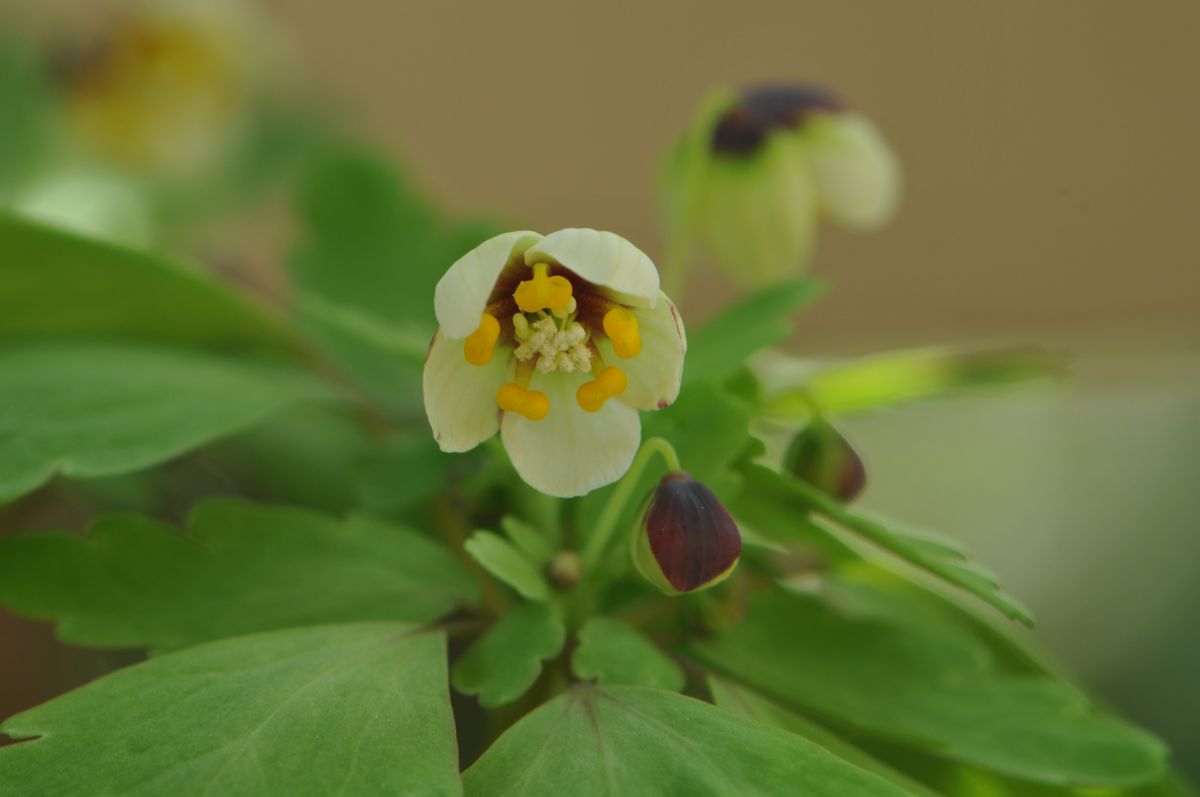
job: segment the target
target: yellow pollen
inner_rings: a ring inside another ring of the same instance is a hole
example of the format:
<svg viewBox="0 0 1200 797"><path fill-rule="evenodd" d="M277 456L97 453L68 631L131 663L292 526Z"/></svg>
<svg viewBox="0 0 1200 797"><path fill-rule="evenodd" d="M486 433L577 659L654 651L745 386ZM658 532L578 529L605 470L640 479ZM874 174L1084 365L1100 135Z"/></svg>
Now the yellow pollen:
<svg viewBox="0 0 1200 797"><path fill-rule="evenodd" d="M467 361L472 365L481 366L487 364L492 357L494 348L500 333L500 324L495 317L485 312L482 315L480 324L474 332L466 338L464 345L464 354Z"/></svg>
<svg viewBox="0 0 1200 797"><path fill-rule="evenodd" d="M567 310L571 302L573 289L571 282L561 275L548 276L549 264L539 263L533 266L534 275L532 279L520 282L513 294L514 298L521 312L532 313L547 309L561 313Z"/></svg>
<svg viewBox="0 0 1200 797"><path fill-rule="evenodd" d="M501 386L496 395L496 400L500 408L505 411L517 413L533 421L539 421L546 417L549 411L550 405L548 397L543 392L527 390L514 383L509 382Z"/></svg>
<svg viewBox="0 0 1200 797"><path fill-rule="evenodd" d="M580 385L577 391L577 401L583 410L594 413L598 411L603 407L607 400L621 394L626 389L628 382L626 374L619 368L615 366L608 366L599 372L594 380Z"/></svg>
<svg viewBox="0 0 1200 797"><path fill-rule="evenodd" d="M642 346L638 322L635 316L626 309L618 307L610 310L604 316L602 323L605 332L612 342L616 355L623 359L628 359L636 356L640 353Z"/></svg>

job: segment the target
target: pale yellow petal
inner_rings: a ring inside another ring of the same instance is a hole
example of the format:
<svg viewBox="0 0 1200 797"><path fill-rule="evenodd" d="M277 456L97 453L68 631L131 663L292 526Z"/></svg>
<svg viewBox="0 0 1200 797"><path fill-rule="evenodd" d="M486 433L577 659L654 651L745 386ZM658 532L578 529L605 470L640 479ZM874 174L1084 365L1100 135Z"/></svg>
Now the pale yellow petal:
<svg viewBox="0 0 1200 797"><path fill-rule="evenodd" d="M426 360L423 375L424 400L427 416L436 440L443 451L458 452L470 450L496 433L499 427L499 412L495 396L500 386L511 378L510 352L498 346L488 364L477 366L469 364L464 355L464 339L451 339L439 330L431 345Z"/></svg>
<svg viewBox="0 0 1200 797"><path fill-rule="evenodd" d="M817 185L818 201L830 220L851 229L864 230L878 229L892 219L899 204L901 192L901 169L897 158L877 127L864 115L854 112L815 115L805 126L804 136L808 144L814 177Z"/></svg>
<svg viewBox="0 0 1200 797"><path fill-rule="evenodd" d="M455 262L437 284L434 297L435 313L440 327L450 338L465 338L477 328L496 281L507 264L523 254L526 249L542 237L537 233L529 231L515 231L496 236L482 243Z"/></svg>
<svg viewBox="0 0 1200 797"><path fill-rule="evenodd" d="M535 374L529 388L546 393L550 400L550 413L541 421L531 421L517 413L505 412L501 424L501 436L511 461L521 478L534 488L549 495L564 498L582 495L618 480L628 469L640 443L640 420L635 410L617 400L609 400L597 413L584 412L576 401L576 391L581 383L591 378L590 374L559 374Z"/></svg>
<svg viewBox="0 0 1200 797"><path fill-rule="evenodd" d="M525 251L525 260L530 265L539 262L555 262L569 269L580 277L605 289L610 296L623 304L636 307L653 307L659 293L659 274L651 259L630 242L613 233L588 229L570 228L551 233Z"/></svg>
<svg viewBox="0 0 1200 797"><path fill-rule="evenodd" d="M661 293L654 309L633 311L637 319L642 343L641 353L627 360L618 357L611 342L605 338L597 338L597 344L606 365L618 365L625 373L629 381L625 391L618 399L636 409L645 410L661 409L673 403L679 392L687 346L686 334L682 320L675 306L665 294Z"/></svg>

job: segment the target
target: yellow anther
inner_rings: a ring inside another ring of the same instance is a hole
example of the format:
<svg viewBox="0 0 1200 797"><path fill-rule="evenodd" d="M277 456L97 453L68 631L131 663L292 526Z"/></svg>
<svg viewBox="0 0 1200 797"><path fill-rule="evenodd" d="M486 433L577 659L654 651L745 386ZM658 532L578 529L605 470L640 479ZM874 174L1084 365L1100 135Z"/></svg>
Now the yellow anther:
<svg viewBox="0 0 1200 797"><path fill-rule="evenodd" d="M618 307L610 310L605 314L602 323L605 334L611 339L616 355L621 358L626 359L634 357L640 353L642 345L637 318L631 312L623 308Z"/></svg>
<svg viewBox="0 0 1200 797"><path fill-rule="evenodd" d="M513 295L520 310L527 313L537 312L546 309L561 312L566 311L571 302L573 289L571 282L561 275L548 276L549 265L545 263L538 263L533 266L534 275L532 279L520 282Z"/></svg>
<svg viewBox="0 0 1200 797"><path fill-rule="evenodd" d="M464 345L464 352L466 360L473 365L480 366L488 363L492 357L494 348L500 333L500 325L496 318L486 312L482 314L480 324L474 332L466 338Z"/></svg>
<svg viewBox="0 0 1200 797"><path fill-rule="evenodd" d="M548 397L543 392L527 390L514 383L509 382L501 386L496 395L496 402L502 410L509 412L515 412L533 421L538 421L546 417L549 411L550 405Z"/></svg>
<svg viewBox="0 0 1200 797"><path fill-rule="evenodd" d="M617 366L608 366L599 372L594 380L582 384L577 390L577 401L582 409L588 412L597 412L603 407L607 400L621 394L626 389L628 382L627 375Z"/></svg>

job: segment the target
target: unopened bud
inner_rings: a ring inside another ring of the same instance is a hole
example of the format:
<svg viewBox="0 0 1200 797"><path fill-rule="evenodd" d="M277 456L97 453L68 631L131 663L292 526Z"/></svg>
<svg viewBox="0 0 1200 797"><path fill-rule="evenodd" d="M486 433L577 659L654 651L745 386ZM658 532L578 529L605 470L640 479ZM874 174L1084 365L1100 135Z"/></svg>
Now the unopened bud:
<svg viewBox="0 0 1200 797"><path fill-rule="evenodd" d="M786 471L843 502L849 502L860 494L866 483L866 470L864 462L855 449L836 427L824 420L814 420L798 433L789 446L784 456L783 465Z"/></svg>
<svg viewBox="0 0 1200 797"><path fill-rule="evenodd" d="M633 544L633 560L641 574L665 592L673 594L703 589L718 583L730 574L738 561L742 545L740 532L733 518L708 487L681 471L667 473L654 491Z"/></svg>

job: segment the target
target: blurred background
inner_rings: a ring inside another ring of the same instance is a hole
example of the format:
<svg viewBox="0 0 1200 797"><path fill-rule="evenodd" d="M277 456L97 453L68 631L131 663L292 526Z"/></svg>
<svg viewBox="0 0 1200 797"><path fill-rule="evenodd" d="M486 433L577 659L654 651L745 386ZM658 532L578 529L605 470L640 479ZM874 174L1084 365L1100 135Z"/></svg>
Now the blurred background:
<svg viewBox="0 0 1200 797"><path fill-rule="evenodd" d="M970 4L869 0L853 3L561 3L555 1L332 4L315 0L263 0L257 7L273 22L293 80L316 92L344 123L394 156L448 211L492 215L544 232L570 225L616 230L654 255L661 247L653 180L663 153L712 85L801 80L828 86L876 120L904 163L905 193L900 213L888 229L868 236L823 229L814 270L832 290L800 319L791 348L798 354L827 356L944 343L1035 343L1070 354L1074 376L1069 382L922 403L849 420L846 427L872 468L865 505L914 525L959 535L1036 611L1040 643L1124 712L1168 738L1184 768L1200 775L1200 489L1200 222L1199 106L1195 103L1200 5L1190 0L1140 4L1071 0ZM114 654L67 655L45 627L0 614L0 715L32 705L114 663ZM102 22L115 3L75 0L0 0L0 31L37 40ZM694 325L736 289L703 265L682 299ZM278 278L271 242L287 233L265 224L255 274L268 287Z"/></svg>

